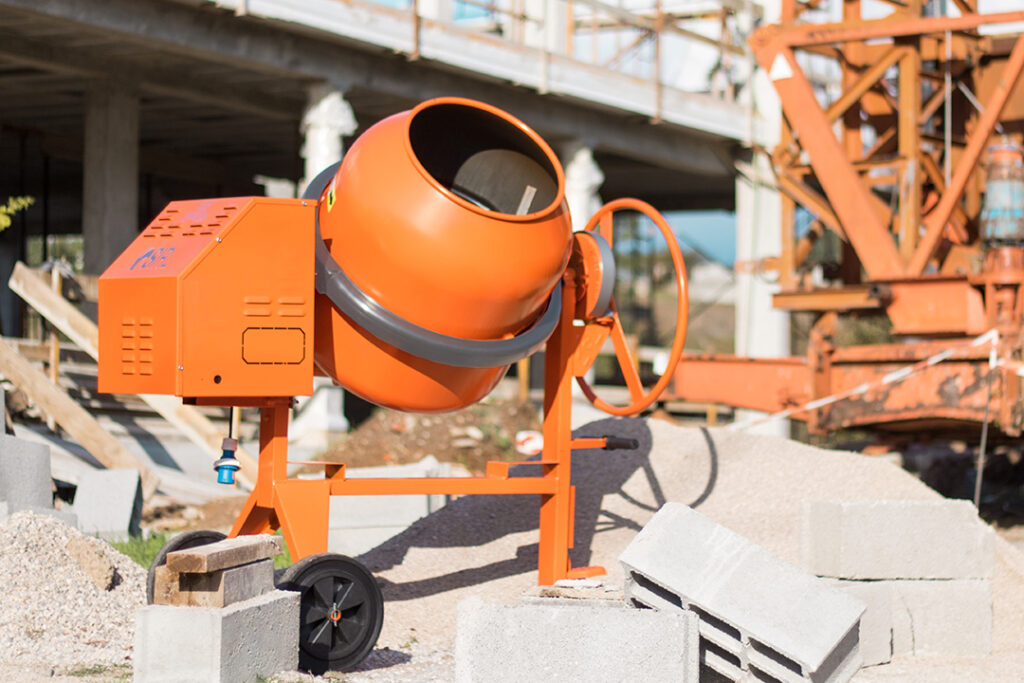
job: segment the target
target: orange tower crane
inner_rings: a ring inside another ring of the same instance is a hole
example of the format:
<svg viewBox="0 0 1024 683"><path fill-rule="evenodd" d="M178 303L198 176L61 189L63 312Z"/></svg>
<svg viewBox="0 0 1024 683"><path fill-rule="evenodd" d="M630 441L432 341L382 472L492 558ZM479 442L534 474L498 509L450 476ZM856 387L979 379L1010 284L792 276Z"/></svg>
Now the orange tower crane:
<svg viewBox="0 0 1024 683"><path fill-rule="evenodd" d="M1024 11L979 14L976 0L952 0L960 16L929 16L922 0L892 3L892 13L882 18L863 19L861 0L842 0L843 22L805 23L803 12L824 3L783 0L782 23L760 27L748 42L777 91L784 116L781 142L770 153L777 186L782 196L782 250L778 257L746 266L777 273L780 291L773 297L775 308L815 314L806 356L770 359L688 354L679 365L669 397L733 405L806 420L812 433L851 427L910 432L923 429L974 434L989 418L1004 435L1019 436L1024 425L1019 367L1024 316L1024 198L1020 146L1024 132L1024 93L1017 87L1024 64L1024 37L979 34L981 27L1024 21ZM884 315L892 325L890 343L837 346L837 326L865 315ZM841 92L824 105L802 66L815 60L830 62L841 76ZM825 283L813 279L812 247L826 233L837 246L838 262ZM999 367L990 368L991 343L976 343L991 330ZM800 217L810 222L805 234L796 234Z"/></svg>

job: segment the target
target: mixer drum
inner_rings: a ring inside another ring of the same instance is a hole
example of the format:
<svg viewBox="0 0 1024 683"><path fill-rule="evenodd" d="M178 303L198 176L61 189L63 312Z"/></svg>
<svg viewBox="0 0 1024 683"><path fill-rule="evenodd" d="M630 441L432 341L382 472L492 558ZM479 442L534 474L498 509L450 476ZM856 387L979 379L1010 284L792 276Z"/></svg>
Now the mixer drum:
<svg viewBox="0 0 1024 683"><path fill-rule="evenodd" d="M486 396L503 376L510 363L539 347L555 327L560 309L560 279L570 254L571 224L564 198L564 175L555 154L535 132L507 113L482 103L458 98L434 99L377 123L357 140L320 196L315 335L316 368L365 399L398 410L436 413L464 407Z"/></svg>

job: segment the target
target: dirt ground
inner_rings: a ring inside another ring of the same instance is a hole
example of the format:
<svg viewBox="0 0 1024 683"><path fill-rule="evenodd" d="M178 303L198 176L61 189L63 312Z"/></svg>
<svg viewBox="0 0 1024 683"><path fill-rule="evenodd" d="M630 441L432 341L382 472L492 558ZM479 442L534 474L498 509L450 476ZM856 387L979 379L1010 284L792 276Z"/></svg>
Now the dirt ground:
<svg viewBox="0 0 1024 683"><path fill-rule="evenodd" d="M516 432L541 429L538 410L532 403L498 398L489 398L477 404L451 413L425 415L406 413L380 408L333 449L324 455L322 459L343 462L349 467L359 467L414 463L431 454L439 461L460 464L474 474L482 474L487 460L514 460L520 457L515 448Z"/></svg>

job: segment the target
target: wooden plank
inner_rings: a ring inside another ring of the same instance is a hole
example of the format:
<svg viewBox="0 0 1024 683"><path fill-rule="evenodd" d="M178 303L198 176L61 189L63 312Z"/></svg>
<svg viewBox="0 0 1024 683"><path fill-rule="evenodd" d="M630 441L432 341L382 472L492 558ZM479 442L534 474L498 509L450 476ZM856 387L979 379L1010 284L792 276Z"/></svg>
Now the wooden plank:
<svg viewBox="0 0 1024 683"><path fill-rule="evenodd" d="M108 468L133 468L140 472L144 499L148 499L156 489L159 480L155 474L96 422L94 418L60 388L53 384L44 372L34 366L0 337L0 372L29 396L34 403L47 414L51 415L64 430L101 463Z"/></svg>
<svg viewBox="0 0 1024 683"><path fill-rule="evenodd" d="M42 275L19 262L16 266L9 282L10 288L57 328L94 359L98 359L98 327L68 301L51 290ZM141 399L211 457L214 461L222 456L221 446L224 436L211 421L192 407L183 405L178 397L163 395L140 395ZM241 468L238 477L239 485L250 490L257 477L257 460L240 447L235 454Z"/></svg>
<svg viewBox="0 0 1024 683"><path fill-rule="evenodd" d="M235 537L196 547L167 553L166 566L170 571L180 573L209 573L271 558L283 551L283 540L281 536L274 536L267 534L255 534Z"/></svg>
<svg viewBox="0 0 1024 683"><path fill-rule="evenodd" d="M262 595L274 589L274 572L272 559L265 559L256 562L203 574L172 572L164 564L154 569L154 604L221 608Z"/></svg>

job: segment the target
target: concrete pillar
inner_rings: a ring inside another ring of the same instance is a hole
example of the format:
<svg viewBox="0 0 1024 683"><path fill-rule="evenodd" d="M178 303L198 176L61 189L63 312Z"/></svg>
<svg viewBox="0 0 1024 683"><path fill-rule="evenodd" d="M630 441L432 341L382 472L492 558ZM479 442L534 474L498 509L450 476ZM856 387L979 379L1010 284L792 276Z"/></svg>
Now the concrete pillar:
<svg viewBox="0 0 1024 683"><path fill-rule="evenodd" d="M307 92L308 102L301 121L301 132L304 137L301 153L304 160L304 178L299 185L300 194L320 171L340 160L344 154L343 137L353 135L358 126L352 107L344 98L344 93L330 83L317 83L309 87ZM344 388L334 385L328 378L315 378L313 398L298 402L298 412L289 436L293 440L304 440L314 449L326 448L339 435L347 431L348 423L344 415Z"/></svg>
<svg viewBox="0 0 1024 683"><path fill-rule="evenodd" d="M452 22L454 19L454 5L453 0L420 0L416 3L420 17L442 22Z"/></svg>
<svg viewBox="0 0 1024 683"><path fill-rule="evenodd" d="M341 159L343 154L343 137L353 135L358 126L352 107L344 98L344 93L330 83L318 83L310 86L307 91L307 105L302 117L300 130L304 138L301 152L304 162L304 178L300 185L301 189L323 169Z"/></svg>
<svg viewBox="0 0 1024 683"><path fill-rule="evenodd" d="M567 14L566 3L559 0L525 0L525 14L533 20L525 22L523 41L525 45L544 49L555 54L565 54L567 43Z"/></svg>
<svg viewBox="0 0 1024 683"><path fill-rule="evenodd" d="M736 182L736 259L740 262L752 262L765 257L778 256L781 252L781 198L772 181L771 161L766 154L755 153L750 163L743 166ZM737 273L736 333L735 348L737 355L756 357L789 356L789 314L772 308L772 295L780 289L771 273ZM749 85L752 109L751 138L770 150L778 143L781 129L781 106L774 89L764 72L758 69ZM789 423L785 420L779 420L752 427L749 431L782 436L789 436ZM737 421L760 415L753 411L737 411Z"/></svg>
<svg viewBox="0 0 1024 683"><path fill-rule="evenodd" d="M604 174L594 159L592 148L581 141L572 141L565 144L558 150L565 174L565 195L571 215L574 230L581 230L589 219L602 205L598 191L605 179Z"/></svg>
<svg viewBox="0 0 1024 683"><path fill-rule="evenodd" d="M138 215L139 102L137 95L109 83L100 83L90 88L85 96L83 213L84 268L87 273L99 274L119 255L139 232Z"/></svg>

